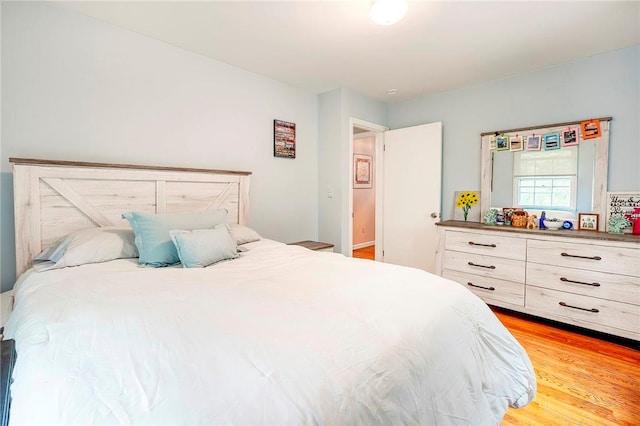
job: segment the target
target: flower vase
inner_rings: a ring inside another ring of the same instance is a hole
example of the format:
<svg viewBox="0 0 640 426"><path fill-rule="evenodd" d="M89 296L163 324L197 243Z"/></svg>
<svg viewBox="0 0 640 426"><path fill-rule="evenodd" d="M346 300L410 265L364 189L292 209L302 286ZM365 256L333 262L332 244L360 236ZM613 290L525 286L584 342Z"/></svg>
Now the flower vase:
<svg viewBox="0 0 640 426"><path fill-rule="evenodd" d="M635 235L640 235L640 217L633 222L632 234Z"/></svg>

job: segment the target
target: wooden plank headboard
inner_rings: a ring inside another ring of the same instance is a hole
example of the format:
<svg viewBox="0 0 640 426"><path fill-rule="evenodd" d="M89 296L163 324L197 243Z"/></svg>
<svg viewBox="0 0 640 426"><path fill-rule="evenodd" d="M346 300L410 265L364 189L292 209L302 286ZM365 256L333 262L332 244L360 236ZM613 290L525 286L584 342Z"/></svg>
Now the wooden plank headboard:
<svg viewBox="0 0 640 426"><path fill-rule="evenodd" d="M128 224L121 216L125 212L134 211L148 213L169 213L227 208L229 223L247 224L250 172L128 165L10 158L13 169L16 257L16 271L18 276L30 267L33 257L40 253L42 249L60 237L77 230L95 227Z"/></svg>

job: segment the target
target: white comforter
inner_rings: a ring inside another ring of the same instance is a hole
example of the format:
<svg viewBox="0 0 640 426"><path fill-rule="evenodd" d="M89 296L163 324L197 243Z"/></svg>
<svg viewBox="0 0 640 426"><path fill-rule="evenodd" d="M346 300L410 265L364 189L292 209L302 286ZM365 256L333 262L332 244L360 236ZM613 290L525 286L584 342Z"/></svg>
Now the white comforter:
<svg viewBox="0 0 640 426"><path fill-rule="evenodd" d="M17 284L15 309L6 327L6 337L16 339L17 361L13 377L11 423L142 424L311 424L346 425L397 424L499 424L507 406L525 406L535 395L535 375L526 353L480 299L458 284L419 270L325 253L265 240L250 244L240 258L203 269L140 268L134 260L121 260L39 273L27 272Z"/></svg>

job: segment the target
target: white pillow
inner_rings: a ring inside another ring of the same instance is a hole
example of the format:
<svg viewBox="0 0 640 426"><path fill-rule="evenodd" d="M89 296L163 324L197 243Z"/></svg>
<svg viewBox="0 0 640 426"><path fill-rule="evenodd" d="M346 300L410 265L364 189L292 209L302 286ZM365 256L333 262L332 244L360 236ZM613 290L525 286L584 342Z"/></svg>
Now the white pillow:
<svg viewBox="0 0 640 426"><path fill-rule="evenodd" d="M183 230L173 230L169 232L170 237L174 244L181 262L184 268L205 267L224 260L234 259L239 256L236 243L230 234L229 225L225 224L220 224L211 229L201 229L189 231Z"/></svg>
<svg viewBox="0 0 640 426"><path fill-rule="evenodd" d="M231 224L230 227L231 235L234 239L238 245L240 245L260 240L261 236L257 232L250 228L246 226L237 224Z"/></svg>
<svg viewBox="0 0 640 426"><path fill-rule="evenodd" d="M60 238L34 258L33 266L36 271L43 271L87 264L103 262L123 258L138 258L138 251L135 244L135 238L133 230L128 227L120 227L112 226L110 227L93 228L77 231Z"/></svg>

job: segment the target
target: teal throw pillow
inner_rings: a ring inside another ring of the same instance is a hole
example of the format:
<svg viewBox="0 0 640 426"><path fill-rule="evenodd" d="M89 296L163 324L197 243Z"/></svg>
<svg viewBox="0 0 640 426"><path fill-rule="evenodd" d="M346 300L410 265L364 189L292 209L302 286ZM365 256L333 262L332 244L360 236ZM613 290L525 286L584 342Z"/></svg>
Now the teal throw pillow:
<svg viewBox="0 0 640 426"><path fill-rule="evenodd" d="M171 238L177 250L179 258L184 268L205 267L224 260L234 259L239 256L236 242L231 236L228 224L222 224L210 229L201 229L189 231L181 230L174 230L170 231Z"/></svg>
<svg viewBox="0 0 640 426"><path fill-rule="evenodd" d="M171 239L170 230L188 230L212 228L220 224L226 223L228 213L226 209L217 210L191 213L159 214L149 214L133 212L123 214L123 218L128 220L135 233L135 243L139 253L139 263L144 265L158 267L172 265L179 262L179 257L176 248Z"/></svg>

